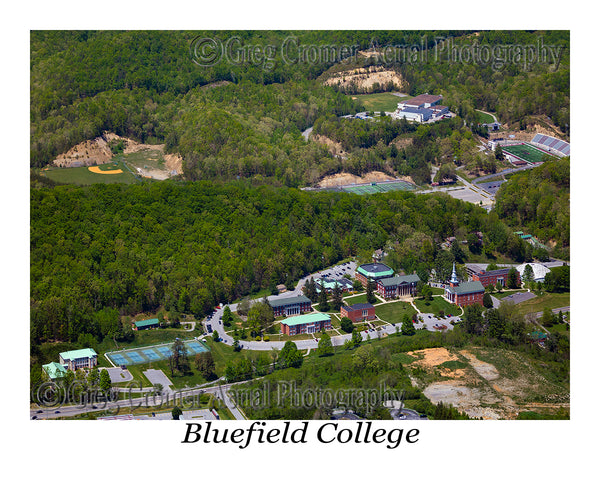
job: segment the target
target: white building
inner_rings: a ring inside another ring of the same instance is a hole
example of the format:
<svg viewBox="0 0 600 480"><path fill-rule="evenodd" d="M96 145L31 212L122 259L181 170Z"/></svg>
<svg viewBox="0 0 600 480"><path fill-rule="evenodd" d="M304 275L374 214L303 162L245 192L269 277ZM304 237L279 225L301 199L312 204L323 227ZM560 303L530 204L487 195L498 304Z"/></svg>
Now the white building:
<svg viewBox="0 0 600 480"><path fill-rule="evenodd" d="M523 279L524 271L526 265L530 265L533 269L533 273L534 281L539 282L544 281L546 275L550 270L550 269L541 264L537 263L526 263L516 267L516 268L520 275L521 279Z"/></svg>

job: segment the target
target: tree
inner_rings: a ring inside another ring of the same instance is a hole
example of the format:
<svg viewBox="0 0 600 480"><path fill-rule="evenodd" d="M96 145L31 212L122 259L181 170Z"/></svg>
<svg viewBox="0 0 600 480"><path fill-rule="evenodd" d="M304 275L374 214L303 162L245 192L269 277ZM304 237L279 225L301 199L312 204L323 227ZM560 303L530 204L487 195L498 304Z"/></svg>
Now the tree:
<svg viewBox="0 0 600 480"><path fill-rule="evenodd" d="M375 283L370 280L369 279L367 283L366 294L367 302L373 304L375 304L377 300L376 299L374 292L374 284Z"/></svg>
<svg viewBox="0 0 600 480"><path fill-rule="evenodd" d="M508 273L507 280L507 288L512 289L514 289L519 288L520 284L519 278L519 274L516 268L512 267L509 271Z"/></svg>
<svg viewBox="0 0 600 480"><path fill-rule="evenodd" d="M179 418L183 413L181 409L177 406L176 406L172 409L171 414L172 412L172 419L175 420L179 420Z"/></svg>
<svg viewBox="0 0 600 480"><path fill-rule="evenodd" d="M217 342L221 341L220 340L219 334L217 330L213 330L212 335L212 337L213 341Z"/></svg>
<svg viewBox="0 0 600 480"><path fill-rule="evenodd" d="M184 372L189 370L189 366L187 354L185 346L182 340L178 338L176 338L171 348L171 358L173 363L173 367L178 370Z"/></svg>
<svg viewBox="0 0 600 480"><path fill-rule="evenodd" d="M465 253L461 247L459 242L458 240L454 240L453 242L450 250L454 258L457 263L464 263L467 257Z"/></svg>
<svg viewBox="0 0 600 480"><path fill-rule="evenodd" d="M306 282L305 289L305 294L313 303L317 302L318 298L318 295L314 278L310 276L310 279Z"/></svg>
<svg viewBox="0 0 600 480"><path fill-rule="evenodd" d="M493 307L493 301L491 296L490 293L486 292L483 297L483 306L487 309L489 309Z"/></svg>
<svg viewBox="0 0 600 480"><path fill-rule="evenodd" d="M426 302L431 302L433 299L433 291L431 287L427 284L423 286L421 290L421 294L423 298Z"/></svg>
<svg viewBox="0 0 600 480"><path fill-rule="evenodd" d="M462 323L467 333L474 334L478 335L482 333L483 329L483 324L482 307L477 304L472 305L465 306L465 313L464 320Z"/></svg>
<svg viewBox="0 0 600 480"><path fill-rule="evenodd" d="M320 311L325 312L329 310L330 308L329 304L327 300L327 293L325 288L321 284L321 289L319 295L319 304L318 306Z"/></svg>
<svg viewBox="0 0 600 480"><path fill-rule="evenodd" d="M351 343L353 347L357 347L362 341L362 337L359 331L355 329L355 330L352 331Z"/></svg>
<svg viewBox="0 0 600 480"><path fill-rule="evenodd" d="M506 327L506 320L500 313L497 309L491 309L486 312L485 316L487 323L487 332L488 336L493 338L500 339L504 335Z"/></svg>
<svg viewBox="0 0 600 480"><path fill-rule="evenodd" d="M406 313L403 317L401 329L401 333L404 335L413 335L417 332L412 321Z"/></svg>
<svg viewBox="0 0 600 480"><path fill-rule="evenodd" d="M534 275L533 269L531 265L532 264L526 264L523 271L522 281L526 284L528 284L534 281L535 280Z"/></svg>
<svg viewBox="0 0 600 480"><path fill-rule="evenodd" d="M546 327L551 327L553 324L553 317L550 307L545 307L547 308L544 308L541 320L542 325Z"/></svg>
<svg viewBox="0 0 600 480"><path fill-rule="evenodd" d="M292 367L297 368L301 366L303 361L303 357L301 353L298 349L295 343L288 339L284 345L278 356L277 362L281 368L287 368Z"/></svg>
<svg viewBox="0 0 600 480"><path fill-rule="evenodd" d="M344 332L349 333L354 329L354 325L351 319L347 317L343 317L341 320L341 328Z"/></svg>
<svg viewBox="0 0 600 480"><path fill-rule="evenodd" d="M319 340L318 345L316 351L318 356L328 356L333 354L333 347L331 339L328 334L324 332Z"/></svg>
<svg viewBox="0 0 600 480"><path fill-rule="evenodd" d="M207 352L203 352L196 354L195 359L195 365L200 374L206 379L210 380L216 377L214 360L211 352L209 351Z"/></svg>
<svg viewBox="0 0 600 480"><path fill-rule="evenodd" d="M108 392L111 387L112 383L107 369L102 369L100 372L99 380L99 384L98 385L100 389L106 393Z"/></svg>
<svg viewBox="0 0 600 480"><path fill-rule="evenodd" d="M334 310L335 311L339 311L341 307L343 304L342 291L337 282L336 281L332 294L332 306Z"/></svg>
<svg viewBox="0 0 600 480"><path fill-rule="evenodd" d="M240 315L247 316L250 309L250 302L249 298L245 297L238 303L237 307L237 311Z"/></svg>
<svg viewBox="0 0 600 480"><path fill-rule="evenodd" d="M226 305L223 310L223 312L222 321L224 326L228 327L230 326L233 319L233 315L229 306L230 305Z"/></svg>

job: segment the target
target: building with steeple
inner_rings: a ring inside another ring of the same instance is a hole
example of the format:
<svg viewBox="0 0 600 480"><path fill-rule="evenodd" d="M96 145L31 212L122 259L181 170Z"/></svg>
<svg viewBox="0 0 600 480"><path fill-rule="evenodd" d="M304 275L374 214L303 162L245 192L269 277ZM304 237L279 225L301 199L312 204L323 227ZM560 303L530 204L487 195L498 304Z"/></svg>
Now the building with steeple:
<svg viewBox="0 0 600 480"><path fill-rule="evenodd" d="M483 306L483 297L485 290L481 282L480 281L460 282L457 275L455 264L453 264L452 274L449 282L445 289L444 296L446 300L459 306L465 306L477 303Z"/></svg>

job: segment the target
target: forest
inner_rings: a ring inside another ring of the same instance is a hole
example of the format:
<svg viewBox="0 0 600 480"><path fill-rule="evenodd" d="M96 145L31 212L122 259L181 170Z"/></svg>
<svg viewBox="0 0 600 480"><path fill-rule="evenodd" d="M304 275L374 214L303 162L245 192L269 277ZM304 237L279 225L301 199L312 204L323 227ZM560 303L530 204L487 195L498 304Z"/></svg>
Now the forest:
<svg viewBox="0 0 600 480"><path fill-rule="evenodd" d="M550 242L554 245L552 254L558 258L569 259L570 252L570 158L566 158L547 162L542 166L513 175L509 180L502 185L496 196L496 205L494 210L503 221L512 226L526 228L527 232L534 235L544 242Z"/></svg>
<svg viewBox="0 0 600 480"><path fill-rule="evenodd" d="M488 215L482 208L443 195L427 196L398 192L364 197L332 192L305 192L286 187L254 186L247 181L240 180L223 184L202 181L188 183L168 181L141 185L96 185L88 187L60 186L31 190L31 343L55 340L76 341L80 334L91 334L100 340L106 333L101 327L104 318L155 310L159 307L202 316L220 302L228 303L248 294L283 283L290 286L303 276L355 254L381 247L388 243L395 245L390 260L394 268L425 271L435 265L447 269L456 256L435 246L445 238L461 232L482 232L487 251L519 258L526 254L525 243L494 215ZM461 248L455 255L464 261L465 253Z"/></svg>
<svg viewBox="0 0 600 480"><path fill-rule="evenodd" d="M31 167L41 168L76 144L108 131L146 143L165 143L169 152L183 154L185 177L190 180L208 179L269 178L272 184L290 186L312 185L325 175L346 171L359 173L370 166L386 166L401 175L413 175L418 184L428 181L428 164L437 152L420 153L420 149L401 148L397 157L389 142L399 135L384 124L354 139L356 151L346 161L333 157L323 146L303 140L301 131L317 123L324 130L331 131L332 117L360 111L361 105L343 92L321 84L327 72L364 64L384 65L401 73L410 95L426 92L444 94L444 104L461 117L472 132L479 133L477 108L496 113L502 122L519 122L524 128L532 115L547 118L568 135L569 111L569 32L562 32L366 31L248 31L244 32L76 31L35 31L31 33ZM235 36L242 45L281 45L292 35L300 45L350 45L354 49L347 61L285 62L278 53L269 69L243 62L222 62L201 69L190 59L190 43L200 35L225 39ZM432 55L442 38L458 47L473 43L490 45L549 44L563 47L558 69L542 61L526 69L515 63L503 67L455 62L452 57ZM378 51L384 47L414 45L429 52L423 63L389 62L376 56L362 57L356 51ZM461 163L475 165L477 161L466 148L459 147ZM465 136L458 124L452 129Z"/></svg>

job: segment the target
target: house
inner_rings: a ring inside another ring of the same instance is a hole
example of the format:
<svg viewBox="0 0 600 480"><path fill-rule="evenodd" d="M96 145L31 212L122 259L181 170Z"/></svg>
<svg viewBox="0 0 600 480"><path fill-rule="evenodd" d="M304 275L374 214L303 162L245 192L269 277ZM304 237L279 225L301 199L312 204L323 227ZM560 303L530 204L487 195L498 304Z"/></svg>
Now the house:
<svg viewBox="0 0 600 480"><path fill-rule="evenodd" d="M500 269L488 271L481 270L471 275L471 281L479 281L485 288L491 285L497 285L499 282L504 288L508 282L508 275L511 269L509 268L503 268L505 269ZM520 283L520 278L518 275L517 283Z"/></svg>
<svg viewBox="0 0 600 480"><path fill-rule="evenodd" d="M444 297L446 300L459 306L465 306L475 304L479 304L483 306L483 297L485 292L485 288L480 281L459 282L454 264L451 278L448 285L445 288Z"/></svg>
<svg viewBox="0 0 600 480"><path fill-rule="evenodd" d="M287 291L287 287L283 284L280 284L276 286L278 293L283 293Z"/></svg>
<svg viewBox="0 0 600 480"><path fill-rule="evenodd" d="M416 290L417 282L421 279L416 274L396 276L381 279L377 283L377 292L386 299L394 297L413 296L416 294Z"/></svg>
<svg viewBox="0 0 600 480"><path fill-rule="evenodd" d="M53 381L66 375L66 370L64 366L59 363L55 362L50 363L42 366L42 370L44 375Z"/></svg>
<svg viewBox="0 0 600 480"><path fill-rule="evenodd" d="M382 249L376 249L372 255L373 261L375 263L381 262L382 258L383 260L384 253Z"/></svg>
<svg viewBox="0 0 600 480"><path fill-rule="evenodd" d="M79 368L92 368L97 365L97 353L91 348L85 348L83 349L75 350L59 353L59 363L65 368L71 370L75 370Z"/></svg>
<svg viewBox="0 0 600 480"><path fill-rule="evenodd" d="M323 330L327 330L331 329L331 319L329 315L319 312L306 315L302 315L291 318L288 318L280 322L281 333L285 335L294 335L306 333L315 333Z"/></svg>
<svg viewBox="0 0 600 480"><path fill-rule="evenodd" d="M394 277L394 270L388 266L382 263L371 263L360 265L356 270L355 274L355 278L360 281L364 288L369 281L377 282L377 281L385 278Z"/></svg>
<svg viewBox="0 0 600 480"><path fill-rule="evenodd" d="M298 315L302 313L309 312L312 310L310 299L303 295L285 298L280 298L269 300L269 303L273 309L274 313L274 316L283 316Z"/></svg>
<svg viewBox="0 0 600 480"><path fill-rule="evenodd" d="M376 319L375 308L372 304L368 303L358 303L360 304L348 305L343 305L340 310L341 317L346 317L350 319L353 323L359 322L367 320L371 320Z"/></svg>
<svg viewBox="0 0 600 480"><path fill-rule="evenodd" d="M152 319L149 319L137 321L134 322L134 329L137 331L154 328L158 328L159 326L159 320L156 318Z"/></svg>

